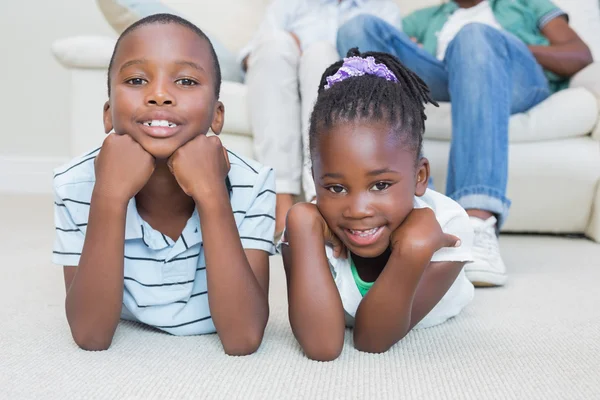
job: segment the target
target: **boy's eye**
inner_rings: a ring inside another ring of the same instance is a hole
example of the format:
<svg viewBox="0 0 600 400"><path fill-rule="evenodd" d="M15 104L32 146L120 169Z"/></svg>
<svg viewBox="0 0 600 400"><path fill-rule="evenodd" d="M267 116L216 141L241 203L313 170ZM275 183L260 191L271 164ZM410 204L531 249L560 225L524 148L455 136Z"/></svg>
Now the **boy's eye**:
<svg viewBox="0 0 600 400"><path fill-rule="evenodd" d="M191 86L198 85L196 84L198 83L193 80L188 78L184 78L176 81L177 84L184 86Z"/></svg>
<svg viewBox="0 0 600 400"><path fill-rule="evenodd" d="M126 83L132 85L143 85L147 83L147 81L141 78L132 78L128 80L127 79Z"/></svg>
<svg viewBox="0 0 600 400"><path fill-rule="evenodd" d="M337 194L345 193L346 191L346 190L343 186L339 185L333 185L326 188L331 192Z"/></svg>
<svg viewBox="0 0 600 400"><path fill-rule="evenodd" d="M377 191L382 191L390 187L391 186L389 183L385 182L377 182L372 188L372 190Z"/></svg>

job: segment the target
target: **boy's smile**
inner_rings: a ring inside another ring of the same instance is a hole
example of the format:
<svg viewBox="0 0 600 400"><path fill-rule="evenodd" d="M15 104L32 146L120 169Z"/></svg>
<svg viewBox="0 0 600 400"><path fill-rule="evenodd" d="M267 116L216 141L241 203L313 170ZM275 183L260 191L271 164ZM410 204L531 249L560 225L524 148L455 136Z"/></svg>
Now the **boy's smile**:
<svg viewBox="0 0 600 400"><path fill-rule="evenodd" d="M337 125L327 131L320 134L315 156L313 158L313 172L317 189L317 205L329 227L351 252L361 257L372 258L381 255L389 248L391 235L401 224L413 208L414 195L423 195L428 177L428 165L425 159L420 160L417 168L415 152L399 141L386 123L351 123Z"/></svg>
<svg viewBox="0 0 600 400"><path fill-rule="evenodd" d="M122 39L115 56L111 79L111 92L110 99L105 106L105 129L109 131L114 128L115 133L129 135L158 160L167 159L180 147L198 135L207 133L211 127L216 134L220 132L223 120L223 106L215 96L215 73L209 43L191 30L178 24L152 24L139 27Z"/></svg>

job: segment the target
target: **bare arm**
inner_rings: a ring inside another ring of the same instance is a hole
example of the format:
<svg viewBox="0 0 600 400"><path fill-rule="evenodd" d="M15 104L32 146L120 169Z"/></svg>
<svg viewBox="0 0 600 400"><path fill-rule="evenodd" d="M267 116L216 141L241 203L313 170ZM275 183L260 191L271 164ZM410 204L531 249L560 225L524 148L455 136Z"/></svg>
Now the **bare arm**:
<svg viewBox="0 0 600 400"><path fill-rule="evenodd" d="M541 66L551 71L561 76L570 77L578 72L593 62L592 55L588 47L568 24L565 19L560 17L552 20L542 29L542 34L547 37L550 42L550 46L528 46Z"/></svg>
<svg viewBox="0 0 600 400"><path fill-rule="evenodd" d="M430 263L422 274L423 265L415 265L413 261L404 262L400 254L393 253L383 272L361 303L357 311L354 335L355 347L362 351L374 353L385 352L409 333L411 329L427 315L443 297L451 286L465 263L450 262Z"/></svg>
<svg viewBox="0 0 600 400"><path fill-rule="evenodd" d="M324 248L325 244L323 221L319 221L316 206L305 202L294 206L288 213L286 228L286 238L289 244L283 246L283 257L287 280L290 323L295 336L308 358L321 361L329 361L338 357L343 347L345 323L342 303L330 271Z"/></svg>
<svg viewBox="0 0 600 400"><path fill-rule="evenodd" d="M445 294L458 275L462 267L462 263L431 263L431 258L436 251L444 247L454 247L460 241L457 237L443 232L430 208L414 209L400 226L393 233L391 239L392 254L380 275L360 304L356 314L354 337L355 347L362 351L373 353L383 353L400 340L422 319L432 310Z"/></svg>
<svg viewBox="0 0 600 400"><path fill-rule="evenodd" d="M256 351L261 343L269 314L268 296L269 274L269 265L268 254L261 250L248 250L244 252L234 218L226 187L223 183L210 195L194 196L199 212L207 269L208 290L211 313L216 329L225 351L228 355L247 355Z"/></svg>
<svg viewBox="0 0 600 400"><path fill-rule="evenodd" d="M75 267L64 266L64 272L66 291L66 314L73 338L79 347L86 350L105 350L109 348L120 317L123 296L124 274L123 270L124 258L124 240L126 209L126 204L118 204L96 192L92 198L87 231L79 266Z"/></svg>
<svg viewBox="0 0 600 400"><path fill-rule="evenodd" d="M110 345L121 314L124 282L124 241L127 206L128 202L146 183L154 171L155 161L143 148L128 135L111 134L107 136L100 152L95 161L96 181L92 195L86 235L78 268L65 266L64 274L67 291L66 300L66 313L73 337L78 346L86 350L106 350Z"/></svg>

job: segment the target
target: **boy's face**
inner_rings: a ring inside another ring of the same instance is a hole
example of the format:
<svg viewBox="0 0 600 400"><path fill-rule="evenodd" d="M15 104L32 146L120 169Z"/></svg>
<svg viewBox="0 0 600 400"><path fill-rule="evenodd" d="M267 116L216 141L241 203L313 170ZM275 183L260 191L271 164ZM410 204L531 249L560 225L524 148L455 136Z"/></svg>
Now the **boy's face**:
<svg viewBox="0 0 600 400"><path fill-rule="evenodd" d="M414 195L424 195L429 177L429 167L426 159L421 159L415 168L415 152L405 148L390 130L387 124L367 124L357 123L338 125L326 132L322 132L319 136L316 156L313 160L313 171L317 192L317 205L330 229L345 245L352 253L365 258L377 257L385 252L389 247L391 234L399 227L413 208Z"/></svg>
<svg viewBox="0 0 600 400"><path fill-rule="evenodd" d="M111 73L111 96L104 109L104 123L107 134L113 129L118 134L128 134L142 146L145 150L159 160L167 159L180 147L200 134L206 134L210 127L216 134L220 133L223 123L223 106L215 96L215 73L208 42L189 29L177 24L153 24L140 27L129 34L120 42Z"/></svg>

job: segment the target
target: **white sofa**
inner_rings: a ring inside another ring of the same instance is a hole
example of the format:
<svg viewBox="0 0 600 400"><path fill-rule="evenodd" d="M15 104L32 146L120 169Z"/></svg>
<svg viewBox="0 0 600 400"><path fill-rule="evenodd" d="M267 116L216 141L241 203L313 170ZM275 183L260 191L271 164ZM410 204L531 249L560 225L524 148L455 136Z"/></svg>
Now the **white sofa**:
<svg viewBox="0 0 600 400"><path fill-rule="evenodd" d="M572 81L570 88L554 95L527 113L515 115L510 120L510 159L508 195L514 202L503 231L522 232L568 233L584 233L600 243L600 63L595 63L579 73ZM71 73L71 152L74 157L101 143L103 136L101 108L106 98L106 70L116 38L74 37L55 42L52 49L56 57ZM258 24L269 0L164 0L162 1L214 35L231 50L235 52L245 44ZM252 131L248 115L246 87L241 83L224 82L221 93L226 109L226 121L222 138L227 147L252 158ZM444 188L451 131L450 104L446 103L439 108L428 109L425 151L432 164L432 171L437 188ZM590 46L596 58L600 58L600 12L597 0L554 0L570 14L572 26ZM441 3L441 0L397 0L405 15L417 8Z"/></svg>

